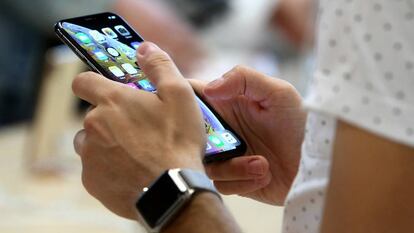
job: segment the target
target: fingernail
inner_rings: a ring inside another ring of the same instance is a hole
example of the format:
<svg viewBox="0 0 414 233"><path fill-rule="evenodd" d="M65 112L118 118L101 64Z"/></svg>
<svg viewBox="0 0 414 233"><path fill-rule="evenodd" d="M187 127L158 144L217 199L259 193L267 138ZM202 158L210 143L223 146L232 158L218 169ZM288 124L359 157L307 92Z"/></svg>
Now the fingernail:
<svg viewBox="0 0 414 233"><path fill-rule="evenodd" d="M215 80L214 80L211 82L207 84L207 88L216 88L223 84L224 78L222 77L220 78L219 78Z"/></svg>
<svg viewBox="0 0 414 233"><path fill-rule="evenodd" d="M249 173L253 175L262 176L264 172L264 170L261 162L260 161L260 160L255 159L250 161L249 160L248 171Z"/></svg>
<svg viewBox="0 0 414 233"><path fill-rule="evenodd" d="M159 47L153 43L149 42L144 42L146 43L141 44L138 49L138 54L142 56L144 56L158 49L159 49Z"/></svg>

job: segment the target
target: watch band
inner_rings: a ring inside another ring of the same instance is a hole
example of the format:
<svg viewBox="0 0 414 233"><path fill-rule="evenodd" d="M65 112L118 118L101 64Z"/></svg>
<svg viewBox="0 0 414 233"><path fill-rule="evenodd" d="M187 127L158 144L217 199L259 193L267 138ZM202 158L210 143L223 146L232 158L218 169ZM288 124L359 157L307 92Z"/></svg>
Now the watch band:
<svg viewBox="0 0 414 233"><path fill-rule="evenodd" d="M221 199L221 197L211 181L206 174L201 172L189 169L180 169L179 173L180 175L184 180L185 181L189 188L194 189L195 192L204 191L206 191L211 192L215 194Z"/></svg>
<svg viewBox="0 0 414 233"><path fill-rule="evenodd" d="M177 213L197 194L205 191L214 193L222 200L212 182L205 173L199 171L188 169L171 169L166 171L156 180L149 187L144 189L136 203L136 207L143 224L149 232L158 232L169 222L174 219Z"/></svg>

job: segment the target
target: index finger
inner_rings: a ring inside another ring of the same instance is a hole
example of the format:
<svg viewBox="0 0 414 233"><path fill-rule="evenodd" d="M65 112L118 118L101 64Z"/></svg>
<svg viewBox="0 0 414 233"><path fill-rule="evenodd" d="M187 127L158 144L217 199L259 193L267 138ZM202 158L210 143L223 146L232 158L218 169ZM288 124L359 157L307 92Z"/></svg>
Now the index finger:
<svg viewBox="0 0 414 233"><path fill-rule="evenodd" d="M265 176L269 171L269 164L267 160L262 156L256 156L246 156L236 157L226 161L215 163L210 164L206 165L206 172L209 177L215 181L233 181L248 180L257 179Z"/></svg>
<svg viewBox="0 0 414 233"><path fill-rule="evenodd" d="M114 87L117 83L108 79L103 76L93 72L84 72L76 76L72 83L72 89L75 95L93 105L97 106L104 98L109 90Z"/></svg>
<svg viewBox="0 0 414 233"><path fill-rule="evenodd" d="M204 99L204 89L207 84L207 82L205 81L193 79L188 79L188 81L197 95L203 99Z"/></svg>

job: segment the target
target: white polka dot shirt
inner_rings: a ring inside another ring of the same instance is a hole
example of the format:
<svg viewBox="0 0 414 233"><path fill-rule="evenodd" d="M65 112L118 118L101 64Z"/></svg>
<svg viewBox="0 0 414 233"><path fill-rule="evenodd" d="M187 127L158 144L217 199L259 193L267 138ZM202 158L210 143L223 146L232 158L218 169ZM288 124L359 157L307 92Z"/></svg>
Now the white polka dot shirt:
<svg viewBox="0 0 414 233"><path fill-rule="evenodd" d="M299 171L285 204L285 215L283 225L283 232L306 233L319 231L326 187L328 181L333 141L335 136L336 120L339 119L398 143L414 146L414 0L320 0L317 54L318 59L313 80L304 105L311 111L308 117L305 140L302 146L302 156Z"/></svg>

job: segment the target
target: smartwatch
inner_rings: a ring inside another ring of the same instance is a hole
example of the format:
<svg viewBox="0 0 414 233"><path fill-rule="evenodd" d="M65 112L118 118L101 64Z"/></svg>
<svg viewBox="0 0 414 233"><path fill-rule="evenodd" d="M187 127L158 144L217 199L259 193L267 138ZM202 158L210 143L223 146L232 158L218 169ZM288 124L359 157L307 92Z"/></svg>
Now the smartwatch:
<svg viewBox="0 0 414 233"><path fill-rule="evenodd" d="M137 202L136 207L141 218L142 222L149 232L158 232L173 219L179 212L197 193L206 191L214 193L221 198L214 186L212 182L205 173L189 169L171 169L166 171L154 182L147 188L144 189Z"/></svg>

